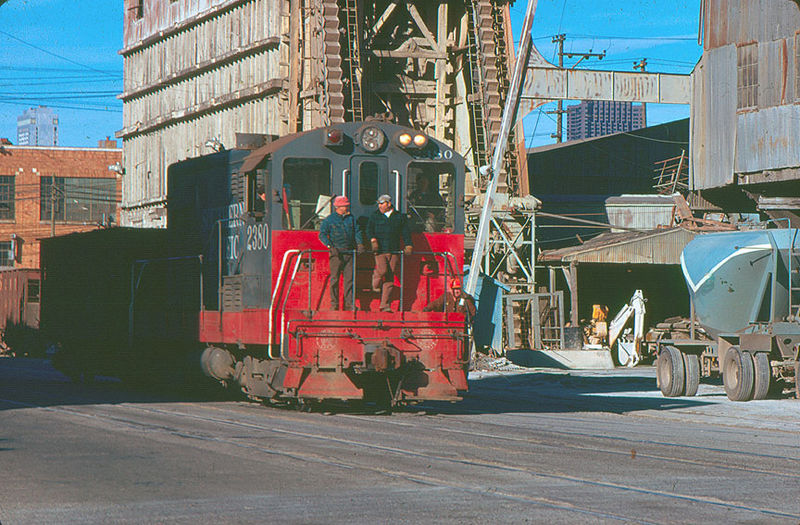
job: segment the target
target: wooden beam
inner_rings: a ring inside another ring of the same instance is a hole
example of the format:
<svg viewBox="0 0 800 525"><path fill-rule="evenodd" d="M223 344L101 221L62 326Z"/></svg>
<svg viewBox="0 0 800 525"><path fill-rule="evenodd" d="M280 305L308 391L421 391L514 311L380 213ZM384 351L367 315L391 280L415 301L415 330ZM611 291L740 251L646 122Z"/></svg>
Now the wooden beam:
<svg viewBox="0 0 800 525"><path fill-rule="evenodd" d="M440 52L444 52L444 49L439 47L436 39L426 25L415 5L410 2L407 5L407 9L412 18L431 46L432 49Z"/></svg>
<svg viewBox="0 0 800 525"><path fill-rule="evenodd" d="M381 16L375 24L371 29L373 36L378 34L393 13L397 6L397 2L393 1L387 7Z"/></svg>
<svg viewBox="0 0 800 525"><path fill-rule="evenodd" d="M447 60L443 58L436 61L435 70L436 81L435 120L434 125L435 137L440 140L445 140L445 116L446 108L445 106L447 82ZM448 16L448 6L446 2L442 2L439 6L437 20L437 35L439 43L438 51L444 51L446 48Z"/></svg>

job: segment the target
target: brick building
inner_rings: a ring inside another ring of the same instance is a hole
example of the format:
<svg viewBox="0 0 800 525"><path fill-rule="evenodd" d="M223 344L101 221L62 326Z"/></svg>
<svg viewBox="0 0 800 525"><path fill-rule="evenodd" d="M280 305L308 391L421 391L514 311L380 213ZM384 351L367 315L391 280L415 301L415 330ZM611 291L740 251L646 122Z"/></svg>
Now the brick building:
<svg viewBox="0 0 800 525"><path fill-rule="evenodd" d="M122 161L122 152L113 140L100 141L97 148L15 146L0 139L0 270L11 268L39 268L39 239L45 237L95 229L103 225L117 224L119 214L120 181L110 167Z"/></svg>

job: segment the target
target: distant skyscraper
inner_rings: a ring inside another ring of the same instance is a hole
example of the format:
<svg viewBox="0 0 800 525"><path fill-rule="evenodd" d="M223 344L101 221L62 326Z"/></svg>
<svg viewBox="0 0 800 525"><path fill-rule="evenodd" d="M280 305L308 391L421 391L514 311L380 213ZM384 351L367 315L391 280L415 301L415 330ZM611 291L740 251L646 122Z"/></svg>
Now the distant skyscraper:
<svg viewBox="0 0 800 525"><path fill-rule="evenodd" d="M38 106L40 107L27 109L17 120L17 144L23 146L58 146L58 116L51 109L44 106Z"/></svg>
<svg viewBox="0 0 800 525"><path fill-rule="evenodd" d="M567 140L573 140L594 137L633 130L645 127L644 114L642 105L633 106L632 102L596 101L582 101L581 103L567 108L568 115L567 126Z"/></svg>

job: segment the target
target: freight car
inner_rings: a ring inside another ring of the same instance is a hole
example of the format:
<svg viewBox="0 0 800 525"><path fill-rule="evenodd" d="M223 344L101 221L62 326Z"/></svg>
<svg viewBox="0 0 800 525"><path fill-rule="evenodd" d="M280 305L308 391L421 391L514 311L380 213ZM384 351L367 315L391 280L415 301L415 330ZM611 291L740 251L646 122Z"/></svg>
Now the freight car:
<svg viewBox="0 0 800 525"><path fill-rule="evenodd" d="M41 239L42 292L41 313L41 330L43 338L53 343L57 350L53 358L54 366L72 378L87 378L97 375L114 376L133 381L176 380L176 374L188 373L187 359L197 347L197 315L199 311L199 257L169 257L168 233L162 229L112 228Z"/></svg>
<svg viewBox="0 0 800 525"><path fill-rule="evenodd" d="M657 343L657 381L662 393L668 397L696 394L700 377L721 372L727 396L734 401L764 399L771 390L792 388L800 399L800 241L800 229L766 229L762 230L707 234L696 237L685 248L681 256L681 263L695 313L691 322L664 330L664 336Z"/></svg>
<svg viewBox="0 0 800 525"><path fill-rule="evenodd" d="M127 257L129 322L114 331L129 333L126 355L151 354L165 342L143 338L166 315L194 320L194 342L203 346L200 364L205 374L254 398L305 402L311 400L364 400L390 404L430 400L457 400L466 389L469 352L467 324L463 313L444 310L424 313L423 308L445 292L450 278L459 276L463 267L464 197L465 161L446 145L412 129L381 121L340 124L283 137L252 151L231 150L178 162L168 169L167 248L148 255ZM401 261L390 312L379 311L379 293L372 291L373 254L354 252L354 286L347 311L328 301L330 281L327 250L318 237L321 220L332 211L331 201L338 195L347 196L362 228L382 194L389 194L397 210L407 216L413 242L413 254L398 253ZM167 304L171 287L195 299L148 311L142 304L158 305L148 294L164 293ZM174 319L152 334L174 332L173 346L187 346L186 327ZM44 297L46 303L50 269L46 269ZM187 261L197 261L194 275ZM170 269L171 260L183 269ZM152 357L145 360L149 365L159 361ZM187 282L175 285L179 275Z"/></svg>
<svg viewBox="0 0 800 525"><path fill-rule="evenodd" d="M0 354L11 353L35 355L43 351L43 344L38 336L40 305L40 273L38 269L8 269L0 271L0 335Z"/></svg>

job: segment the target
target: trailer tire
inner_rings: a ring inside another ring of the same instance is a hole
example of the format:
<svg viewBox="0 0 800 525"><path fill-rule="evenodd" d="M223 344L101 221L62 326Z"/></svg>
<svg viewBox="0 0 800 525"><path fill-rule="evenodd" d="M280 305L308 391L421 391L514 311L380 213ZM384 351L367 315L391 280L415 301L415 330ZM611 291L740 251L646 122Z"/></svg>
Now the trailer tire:
<svg viewBox="0 0 800 525"><path fill-rule="evenodd" d="M762 400L766 398L770 387L771 371L768 354L764 352L758 352L760 353L753 354L752 357L754 368L754 382L753 395L752 399L757 400Z"/></svg>
<svg viewBox="0 0 800 525"><path fill-rule="evenodd" d="M696 395L699 386L700 370L699 357L695 354L682 353L683 360L685 371L685 390L684 395L690 397Z"/></svg>
<svg viewBox="0 0 800 525"><path fill-rule="evenodd" d="M683 395L685 388L685 379L683 359L679 350L672 346L665 346L659 354L657 364L657 373L658 385L662 393L666 397L677 397Z"/></svg>
<svg viewBox="0 0 800 525"><path fill-rule="evenodd" d="M800 356L798 356L795 363L795 397L800 400Z"/></svg>
<svg viewBox="0 0 800 525"><path fill-rule="evenodd" d="M753 360L742 352L738 346L731 346L725 353L722 370L724 387L728 398L733 401L748 401L752 396L754 383L753 374Z"/></svg>

